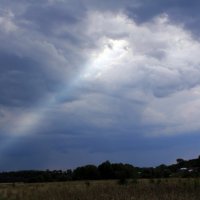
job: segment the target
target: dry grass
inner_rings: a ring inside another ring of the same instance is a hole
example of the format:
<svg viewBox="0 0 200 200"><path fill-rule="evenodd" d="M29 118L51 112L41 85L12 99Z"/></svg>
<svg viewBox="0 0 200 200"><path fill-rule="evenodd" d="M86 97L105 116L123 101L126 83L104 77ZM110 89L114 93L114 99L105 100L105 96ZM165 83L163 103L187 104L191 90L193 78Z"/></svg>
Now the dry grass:
<svg viewBox="0 0 200 200"><path fill-rule="evenodd" d="M57 183L49 183L27 184L18 183L16 184L0 184L0 200L200 200L200 179L163 179L161 180L140 180L137 182L128 181L130 182L126 185L120 185L115 181L92 181L88 182L82 181L73 182Z"/></svg>

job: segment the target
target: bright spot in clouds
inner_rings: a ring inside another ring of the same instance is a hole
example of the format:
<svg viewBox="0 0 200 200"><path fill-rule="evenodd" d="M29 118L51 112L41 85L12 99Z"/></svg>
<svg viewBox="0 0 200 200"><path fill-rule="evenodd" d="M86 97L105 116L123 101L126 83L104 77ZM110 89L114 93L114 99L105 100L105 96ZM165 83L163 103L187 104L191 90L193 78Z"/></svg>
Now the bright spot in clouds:
<svg viewBox="0 0 200 200"><path fill-rule="evenodd" d="M128 50L128 44L126 40L119 40L107 39L107 38L100 42L104 45L103 46L102 49L98 50L97 52L93 52L90 57L88 64L88 66L83 74L83 78L87 79L91 79L94 80L100 78L105 75L110 73L110 70L114 70L113 68L121 62L126 55Z"/></svg>

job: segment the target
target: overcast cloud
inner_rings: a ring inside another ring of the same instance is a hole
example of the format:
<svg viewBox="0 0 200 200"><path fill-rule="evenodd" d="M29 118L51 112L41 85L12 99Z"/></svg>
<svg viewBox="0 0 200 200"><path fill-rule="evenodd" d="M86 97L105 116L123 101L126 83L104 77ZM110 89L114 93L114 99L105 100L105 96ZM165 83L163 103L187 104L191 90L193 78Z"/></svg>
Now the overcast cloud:
<svg viewBox="0 0 200 200"><path fill-rule="evenodd" d="M156 2L158 1L97 1L91 0L79 1L57 0L27 1L8 1L0 0L0 135L0 155L1 159L0 170L40 168L65 168L90 163L98 163L108 159L118 162L128 162L138 165L156 165L162 162L170 163L180 156L186 157L197 156L200 150L195 141L199 139L200 95L200 48L199 31L197 27L200 18L198 11L199 4L196 0L189 3L183 0ZM18 164L14 166L15 160L19 160ZM148 158L154 157L153 161ZM190 150L194 144L194 149ZM175 143L179 140L180 144Z"/></svg>

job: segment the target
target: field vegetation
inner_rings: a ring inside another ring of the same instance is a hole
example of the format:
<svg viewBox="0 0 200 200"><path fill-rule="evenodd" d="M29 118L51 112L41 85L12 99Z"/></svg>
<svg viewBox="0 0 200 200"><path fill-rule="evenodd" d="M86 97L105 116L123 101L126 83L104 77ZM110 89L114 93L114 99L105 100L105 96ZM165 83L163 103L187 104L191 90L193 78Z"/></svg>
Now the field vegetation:
<svg viewBox="0 0 200 200"><path fill-rule="evenodd" d="M196 178L194 179L184 178L171 178L169 179L142 179L138 180L136 179L123 181L123 180L90 181L73 181L65 182L43 183L14 183L0 184L0 200L200 200L200 179Z"/></svg>

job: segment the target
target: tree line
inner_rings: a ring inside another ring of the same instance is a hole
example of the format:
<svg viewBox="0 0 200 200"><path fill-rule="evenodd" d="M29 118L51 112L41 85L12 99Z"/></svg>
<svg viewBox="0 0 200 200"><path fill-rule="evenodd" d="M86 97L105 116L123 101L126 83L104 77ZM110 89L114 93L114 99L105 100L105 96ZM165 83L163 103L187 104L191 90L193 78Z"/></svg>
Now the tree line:
<svg viewBox="0 0 200 200"><path fill-rule="evenodd" d="M26 183L43 182L57 182L61 181L82 180L95 180L118 179L123 179L152 178L159 178L182 177L200 177L200 156L196 159L188 160L180 159L182 158L177 159L177 163L169 166L163 164L156 167L136 167L130 164L116 163L112 163L108 161L103 162L99 166L91 165L87 165L79 167L73 170L70 169L66 170L47 170L43 171L35 170L17 171L11 172L0 172L0 182L22 182Z"/></svg>

